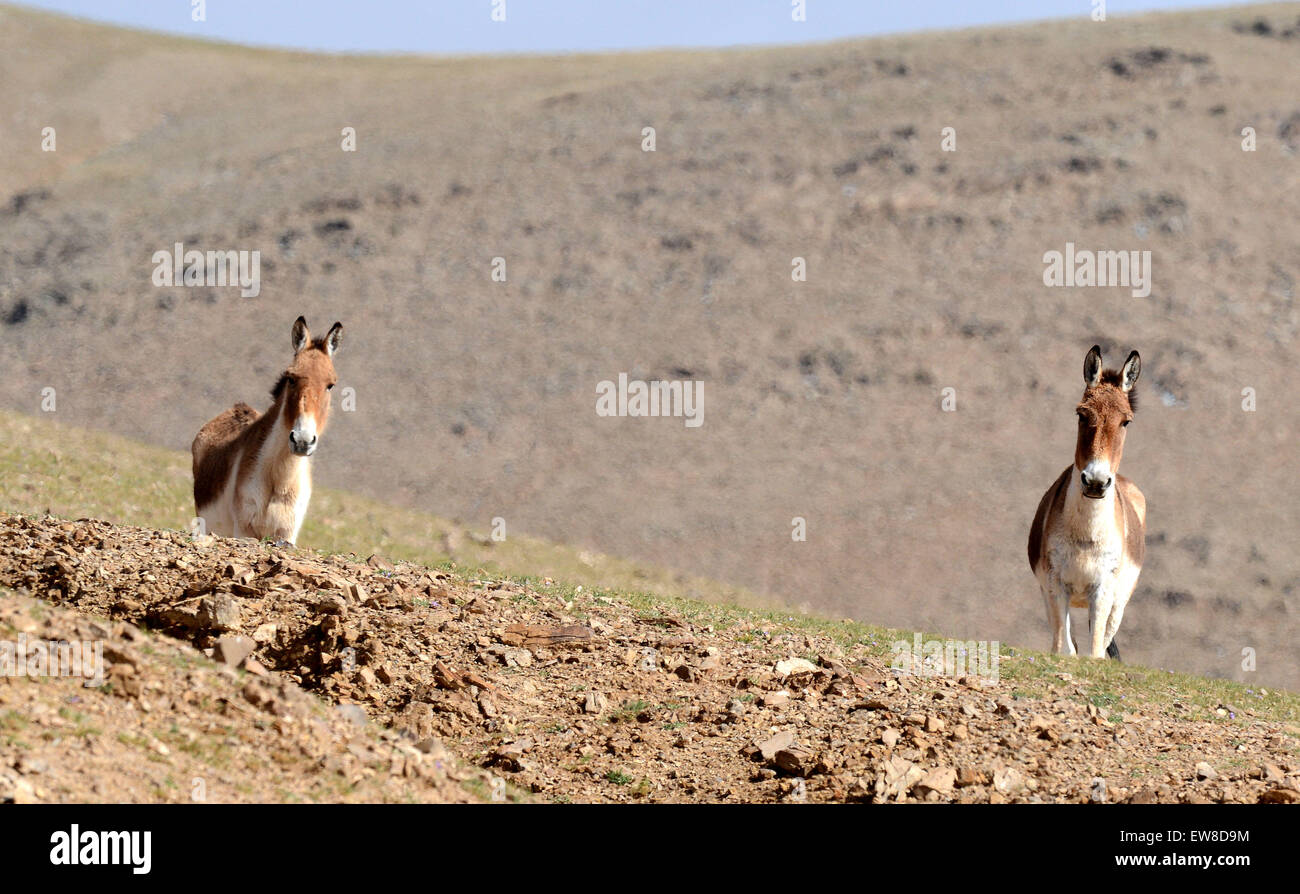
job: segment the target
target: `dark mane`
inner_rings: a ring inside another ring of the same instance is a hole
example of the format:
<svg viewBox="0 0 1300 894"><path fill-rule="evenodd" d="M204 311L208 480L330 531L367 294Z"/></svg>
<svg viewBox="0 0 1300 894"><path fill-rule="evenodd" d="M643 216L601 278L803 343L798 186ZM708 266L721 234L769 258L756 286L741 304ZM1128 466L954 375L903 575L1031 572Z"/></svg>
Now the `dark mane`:
<svg viewBox="0 0 1300 894"><path fill-rule="evenodd" d="M1100 383L1112 385L1123 391L1123 383L1122 371L1113 369L1107 369L1101 374ZM1135 413L1137 409L1137 396L1136 389L1125 392L1128 399L1130 410Z"/></svg>
<svg viewBox="0 0 1300 894"><path fill-rule="evenodd" d="M271 390L271 395L277 402L281 397L289 381L290 375L286 370L281 376Z"/></svg>

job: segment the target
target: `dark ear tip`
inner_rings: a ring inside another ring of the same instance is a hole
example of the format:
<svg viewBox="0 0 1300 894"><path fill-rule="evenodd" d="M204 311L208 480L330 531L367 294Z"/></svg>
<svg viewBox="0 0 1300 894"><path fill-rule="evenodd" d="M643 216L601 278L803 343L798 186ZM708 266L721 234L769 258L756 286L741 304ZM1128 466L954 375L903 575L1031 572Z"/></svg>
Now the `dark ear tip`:
<svg viewBox="0 0 1300 894"><path fill-rule="evenodd" d="M1101 354L1100 344L1094 344L1091 349L1089 353L1094 353Z"/></svg>

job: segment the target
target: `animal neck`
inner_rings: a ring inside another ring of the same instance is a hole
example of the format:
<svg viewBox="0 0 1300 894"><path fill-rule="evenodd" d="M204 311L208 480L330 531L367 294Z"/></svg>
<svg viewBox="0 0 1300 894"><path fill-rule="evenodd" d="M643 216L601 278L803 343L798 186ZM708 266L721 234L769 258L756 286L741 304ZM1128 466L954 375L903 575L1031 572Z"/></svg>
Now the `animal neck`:
<svg viewBox="0 0 1300 894"><path fill-rule="evenodd" d="M281 398L273 408L276 420L269 436L269 449L264 455L266 461L262 464L264 481L270 490L277 493L287 494L296 492L302 481L310 478L310 457L296 455L290 447L289 436L292 425L289 420L285 402Z"/></svg>
<svg viewBox="0 0 1300 894"><path fill-rule="evenodd" d="M1087 497L1083 494L1077 467L1072 472L1063 512L1065 521L1069 530L1079 540L1099 540L1114 528L1115 506L1117 486L1113 484L1102 498L1096 499Z"/></svg>

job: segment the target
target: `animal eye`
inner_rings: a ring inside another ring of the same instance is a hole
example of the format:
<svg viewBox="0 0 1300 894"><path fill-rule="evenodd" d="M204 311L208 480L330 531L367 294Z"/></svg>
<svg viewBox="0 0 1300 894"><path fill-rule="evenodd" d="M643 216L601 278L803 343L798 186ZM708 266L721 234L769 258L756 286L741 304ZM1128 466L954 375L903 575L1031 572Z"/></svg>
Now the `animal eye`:
<svg viewBox="0 0 1300 894"><path fill-rule="evenodd" d="M1130 424L1131 420L1123 420L1121 424L1122 427L1126 427Z"/></svg>
<svg viewBox="0 0 1300 894"><path fill-rule="evenodd" d="M333 382L332 384L327 385L327 390L332 390L334 386Z"/></svg>

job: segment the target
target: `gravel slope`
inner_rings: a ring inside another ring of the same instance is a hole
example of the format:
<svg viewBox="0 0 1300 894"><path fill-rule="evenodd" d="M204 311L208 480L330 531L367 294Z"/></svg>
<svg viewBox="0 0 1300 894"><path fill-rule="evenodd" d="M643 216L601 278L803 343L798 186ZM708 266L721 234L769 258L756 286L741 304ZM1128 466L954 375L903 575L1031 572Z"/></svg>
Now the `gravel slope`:
<svg viewBox="0 0 1300 894"><path fill-rule="evenodd" d="M183 800L195 762L223 757L208 791L220 799L464 800L466 793L558 801L1191 801L1300 800L1296 697L1113 664L1004 653L998 678L900 676L889 669L888 633L852 625L721 608L474 577L373 557L365 561L241 541L54 518L36 519L0 513L0 584L54 603L36 610L28 597L0 597L0 619L12 628L53 636L105 638L112 687L92 694L68 681L0 683L0 716L21 726L0 741L0 782L18 799ZM379 729L376 736L351 726L364 715Z"/></svg>

